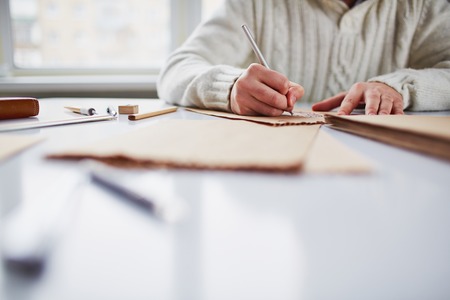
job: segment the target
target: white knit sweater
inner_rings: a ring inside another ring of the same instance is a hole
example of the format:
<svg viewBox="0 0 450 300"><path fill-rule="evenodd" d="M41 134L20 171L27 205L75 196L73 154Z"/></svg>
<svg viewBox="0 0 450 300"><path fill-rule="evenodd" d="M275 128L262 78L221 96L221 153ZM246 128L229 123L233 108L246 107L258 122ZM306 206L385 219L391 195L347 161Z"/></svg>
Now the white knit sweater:
<svg viewBox="0 0 450 300"><path fill-rule="evenodd" d="M250 27L261 50L271 68L284 74L291 80L305 87L305 95L301 101L316 102L339 92L347 90L356 82L369 81L379 81L391 86L403 95L405 110L450 110L450 0L368 0L350 10L341 0L227 0L212 18L199 26L187 41L169 57L167 64L162 70L158 82L158 93L160 98L174 104L230 111L229 98L231 87L237 78L249 64L257 60L241 28L244 22Z"/></svg>

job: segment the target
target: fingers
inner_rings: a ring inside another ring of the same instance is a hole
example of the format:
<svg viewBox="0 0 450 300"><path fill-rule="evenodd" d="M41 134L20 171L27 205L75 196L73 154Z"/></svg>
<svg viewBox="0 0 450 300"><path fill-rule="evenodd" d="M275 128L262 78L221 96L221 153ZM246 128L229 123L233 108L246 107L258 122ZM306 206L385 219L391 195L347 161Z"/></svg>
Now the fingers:
<svg viewBox="0 0 450 300"><path fill-rule="evenodd" d="M371 115L379 114L380 115L399 114L403 114L403 97L397 91L390 87L382 83L367 83L368 87L365 94L366 110L366 114Z"/></svg>
<svg viewBox="0 0 450 300"><path fill-rule="evenodd" d="M346 96L347 92L342 92L334 96L323 100L313 105L312 108L315 111L329 111L335 108L340 106L345 96Z"/></svg>
<svg viewBox="0 0 450 300"><path fill-rule="evenodd" d="M401 115L405 114L404 113L403 108L403 99L400 99L400 102L399 100L395 101L394 99L394 102L392 112L392 114Z"/></svg>
<svg viewBox="0 0 450 300"><path fill-rule="evenodd" d="M366 106L365 107L365 113L368 115L376 115L379 109L381 101L381 93L378 89L374 88L376 89L368 89L364 94ZM384 104L384 109L390 109L387 104Z"/></svg>
<svg viewBox="0 0 450 300"><path fill-rule="evenodd" d="M253 99L253 101L248 101L245 103L247 112L246 116L247 115L255 115L274 116L280 116L286 110L282 109L278 109L268 105L265 103L258 101L257 99Z"/></svg>
<svg viewBox="0 0 450 300"><path fill-rule="evenodd" d="M340 115L349 115L360 103L365 103L365 113L368 115L374 115L403 114L403 96L391 87L383 83L377 82L355 83L342 100L338 113ZM329 108L339 103L339 98L338 95L318 103L320 108L324 107Z"/></svg>
<svg viewBox="0 0 450 300"><path fill-rule="evenodd" d="M392 108L393 108L394 100L390 95L383 95L380 100L381 102L379 106L379 110L378 114L382 115L386 115L391 114Z"/></svg>
<svg viewBox="0 0 450 300"><path fill-rule="evenodd" d="M251 64L247 70L247 76L253 78L281 94L286 95L290 86L290 81L283 75L273 70L268 69L260 64Z"/></svg>
<svg viewBox="0 0 450 300"><path fill-rule="evenodd" d="M365 84L363 83L357 83L356 85L355 83L344 98L338 111L338 115L347 115L351 113L359 104L362 101L364 101Z"/></svg>
<svg viewBox="0 0 450 300"><path fill-rule="evenodd" d="M277 116L281 115L286 108L287 104L286 98L283 96L282 102L284 103L282 109L277 108L269 105L261 101L252 95L252 88L248 89L245 88L245 81L242 85L238 80L233 87L231 93L230 98L230 102L231 110L235 113L241 115L258 115ZM272 90L272 94L278 94ZM256 84L261 84L257 82Z"/></svg>
<svg viewBox="0 0 450 300"><path fill-rule="evenodd" d="M281 115L283 111L287 109L287 100L285 96L256 80L248 80L244 78L242 80L238 80L233 87L231 97L232 110L236 113L240 114L251 115L259 114L272 116ZM272 107L272 110L268 109Z"/></svg>
<svg viewBox="0 0 450 300"><path fill-rule="evenodd" d="M230 104L231 110L235 113L245 115L257 115L259 114L271 116L278 116L287 110L292 110L295 103L304 93L303 87L297 84L291 82L283 75L275 71L266 68L257 64L252 64L236 81L232 88L230 96Z"/></svg>
<svg viewBox="0 0 450 300"><path fill-rule="evenodd" d="M295 102L302 97L303 97L304 93L304 89L301 85L291 82L290 83L290 84L288 92L286 95L287 101L287 109L285 110L292 112L292 111L294 108Z"/></svg>

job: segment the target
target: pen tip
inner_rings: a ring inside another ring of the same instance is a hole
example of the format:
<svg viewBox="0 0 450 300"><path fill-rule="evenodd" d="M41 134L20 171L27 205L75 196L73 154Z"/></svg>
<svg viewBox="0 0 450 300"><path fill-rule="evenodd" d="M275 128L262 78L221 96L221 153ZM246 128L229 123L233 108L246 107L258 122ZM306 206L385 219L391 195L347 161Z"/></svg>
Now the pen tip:
<svg viewBox="0 0 450 300"><path fill-rule="evenodd" d="M110 105L107 109L107 113L111 115L111 116L115 116L117 115L117 111L111 106Z"/></svg>

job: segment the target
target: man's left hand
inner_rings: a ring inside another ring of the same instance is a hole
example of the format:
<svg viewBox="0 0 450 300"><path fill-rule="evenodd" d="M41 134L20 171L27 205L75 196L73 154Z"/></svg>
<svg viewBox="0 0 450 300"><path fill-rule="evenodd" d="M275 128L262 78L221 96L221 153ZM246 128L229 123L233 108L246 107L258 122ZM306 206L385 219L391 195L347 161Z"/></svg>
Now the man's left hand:
<svg viewBox="0 0 450 300"><path fill-rule="evenodd" d="M343 92L314 104L311 108L316 111L328 111L340 106L338 113L340 115L348 115L361 104L365 104L365 113L368 115L372 115L403 114L403 98L401 94L386 84L377 82L361 82L353 85L348 92Z"/></svg>

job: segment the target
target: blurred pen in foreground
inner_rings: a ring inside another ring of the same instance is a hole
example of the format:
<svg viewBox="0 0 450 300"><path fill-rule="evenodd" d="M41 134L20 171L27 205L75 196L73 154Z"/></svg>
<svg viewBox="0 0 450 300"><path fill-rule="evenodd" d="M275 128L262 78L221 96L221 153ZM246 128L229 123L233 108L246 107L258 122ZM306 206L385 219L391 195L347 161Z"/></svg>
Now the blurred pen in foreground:
<svg viewBox="0 0 450 300"><path fill-rule="evenodd" d="M133 203L155 215L155 217L168 223L175 223L181 220L185 215L187 211L184 201L173 196L168 197L164 197L160 195L151 197L144 194L140 193L123 183L123 180L120 180L120 172L124 172L93 161L89 161L85 163L92 182L112 192L120 197Z"/></svg>

